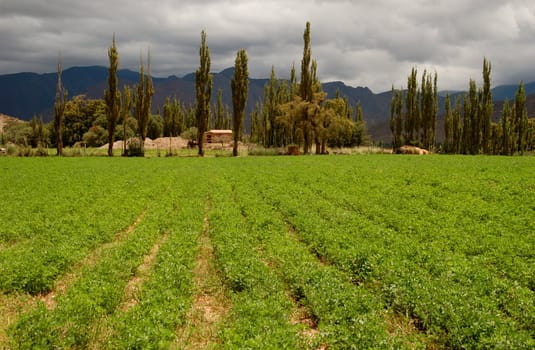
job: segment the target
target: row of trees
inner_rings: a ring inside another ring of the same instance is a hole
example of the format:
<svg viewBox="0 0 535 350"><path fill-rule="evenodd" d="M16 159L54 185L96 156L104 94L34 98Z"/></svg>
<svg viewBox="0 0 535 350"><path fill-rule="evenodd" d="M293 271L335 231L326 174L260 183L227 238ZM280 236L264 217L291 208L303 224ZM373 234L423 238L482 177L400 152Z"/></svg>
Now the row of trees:
<svg viewBox="0 0 535 350"><path fill-rule="evenodd" d="M233 77L231 81L232 99L232 111L223 103L222 90L218 90L217 103L211 107L212 79L210 72L210 51L207 44L206 33L201 31L200 64L195 74L196 98L194 106L186 106L175 98L168 97L156 114L151 113L154 90L150 73L150 51L147 60L147 73L142 59L140 65L139 83L133 87L125 86L120 91L117 76L119 56L114 35L108 51L109 65L108 83L102 99L92 100L77 95L70 100L61 80L61 57L58 61L58 72L53 123L47 126L35 117L27 126L14 128L23 135L24 143L34 146L46 145L50 141L57 146L58 155L63 154L63 146L83 142L93 147L108 143L108 155L113 156L113 146L116 139L128 140L137 135L141 149L146 137L175 136L188 134L188 138L196 138L200 156L204 155L203 136L208 129L232 129L234 136L233 154L238 155L238 142L242 139L248 91L248 60L246 51L242 48L237 52ZM324 92L317 74L317 63L312 57L310 23L307 22L303 37L304 45L299 82L294 65L291 70L289 80L278 79L273 68L269 82L264 86L264 97L249 116L250 126L249 140L267 147L301 146L306 153L311 153L313 145L317 154L326 153L328 146L335 147L365 145L369 140L360 102L354 107L338 93L329 100ZM483 65L483 86L478 88L474 80L470 80L469 91L463 95L457 95L452 107L450 95L445 98L444 141L438 150L448 153L479 154L508 154L523 153L535 147L535 122L527 117L525 91L521 82L513 104L505 102L499 120L493 120L494 108L491 89L491 64L484 58ZM417 69L413 68L408 78L406 91L393 89L390 109L390 126L394 151L406 143L432 150L436 149L439 102L436 75L424 71L420 79ZM122 151L127 154L126 143Z"/></svg>
<svg viewBox="0 0 535 350"><path fill-rule="evenodd" d="M246 50L242 49L237 52L234 73L231 83L232 97L232 114L228 106L223 104L222 91L218 91L217 104L210 106L212 90L212 76L210 72L210 51L207 45L206 33L201 31L200 64L195 76L196 100L194 106L186 106L175 98L168 97L162 107L153 115L151 111L154 89L150 75L150 51L147 60L147 74L143 61L140 62L140 79L138 85L119 88L117 74L119 63L119 56L114 35L108 51L109 65L107 86L102 99L88 99L82 95L68 99L68 94L62 83L61 56L58 60L58 74L53 123L45 125L35 117L31 125L24 125L24 143L34 146L56 145L58 155L63 155L63 145L72 146L81 141L90 146L99 146L108 142L108 155L113 156L114 141L118 139L127 140L137 136L142 146L147 137L190 135L195 130L200 156L204 154L202 137L209 128L233 130L234 138L233 154L237 155L237 145L244 131L244 114L248 92L248 62ZM290 81L277 79L273 68L270 81L265 86L264 98L250 115L250 130L249 139L266 147L301 146L307 154L315 143L317 153L326 153L326 145L345 146L363 145L369 140L360 103L353 109L346 99L337 94L333 99L327 99L317 76L317 63L311 57L310 23L307 23L304 35L304 48L301 66L301 81L297 81L295 66L292 68Z"/></svg>
<svg viewBox="0 0 535 350"><path fill-rule="evenodd" d="M469 91L464 94L457 94L452 108L450 94L446 95L444 108L445 112L444 121L444 141L440 150L445 153L464 154L500 154L505 155L522 154L535 148L535 120L528 119L524 86L521 82L512 105L506 100L499 120L493 120L494 107L491 88L491 63L484 57L483 66L483 86L478 88L475 81L471 79L469 85ZM390 127L392 134L392 143L394 151L403 145L412 145L422 147L434 151L436 144L436 136L438 105L437 74L431 75L424 71L421 80L421 85L418 85L417 71L414 67L409 76L406 90L396 90L392 87L392 94L390 118Z"/></svg>
<svg viewBox="0 0 535 350"><path fill-rule="evenodd" d="M335 146L359 146L367 143L369 139L364 121L361 107L359 102L354 113L346 98L341 98L339 93L332 99L327 99L317 75L317 62L311 57L310 28L310 23L307 22L303 37L304 43L303 57L301 63L301 80L297 83L296 68L292 67L289 81L277 79L273 67L269 83L265 85L263 102L257 104L251 115L251 141L259 143L266 147L278 147L290 145L302 146L305 153L310 153L313 145L317 154L326 153L326 145Z"/></svg>
<svg viewBox="0 0 535 350"><path fill-rule="evenodd" d="M433 150L436 140L436 130L438 106L437 74L432 75L424 71L421 80L421 86L418 85L417 69L413 68L409 77L406 91L396 90L392 86L392 94L390 120L390 127L393 137L392 144L394 151L405 144L423 147L427 149Z"/></svg>
<svg viewBox="0 0 535 350"><path fill-rule="evenodd" d="M71 117L67 136L71 136L70 145L82 140L90 143L99 143L103 138L107 138L108 144L108 155L113 157L113 146L116 136L118 122L122 117L122 137L125 141L127 137L127 130L131 133L134 128L142 143L146 139L149 122L151 118L151 104L154 91L150 74L150 51L148 55L148 75L144 74L144 65L142 59L140 66L140 80L138 85L133 88L124 85L122 94L118 87L117 73L119 62L119 57L114 34L111 47L107 50L110 63L108 78L108 88L104 91L104 100L85 101L84 96L78 96L67 102L68 93L62 84L61 76L62 74L61 57L58 61L58 76L54 109L54 118L52 138L56 142L57 155L63 155L63 137L65 133L66 115ZM92 113L81 113L88 105L92 106ZM132 121L132 111L135 119Z"/></svg>
<svg viewBox="0 0 535 350"><path fill-rule="evenodd" d="M500 118L496 122L491 119L495 107L492 102L490 89L487 89L487 77L482 89L477 90L475 82L471 80L468 94L456 98L452 109L451 105L450 96L446 96L445 109L445 120L444 124L445 132L444 153L481 154L507 155L522 154L535 148L535 119L528 120L526 105L526 97L523 83L521 82L516 93L512 107L508 99L504 102ZM484 74L490 74L490 64L488 70L484 68Z"/></svg>
<svg viewBox="0 0 535 350"><path fill-rule="evenodd" d="M304 50L301 65L301 81L297 83L295 67L292 68L290 82L277 79L273 68L269 84L265 86L263 102L258 104L250 116L251 131L250 136L251 141L260 143L267 147L278 147L292 144L302 146L305 153L310 153L312 144L316 144L316 153L326 153L326 145L329 140L339 146L364 144L368 138L360 104L357 107L356 119L352 120L352 112L346 100L338 97L328 101L317 77L317 62L311 58L310 31L310 23L307 22L304 34ZM198 132L199 155L203 155L202 136L207 128L210 111L210 101L212 86L212 77L210 73L210 52L206 43L206 32L201 33L200 66L196 73L196 125ZM244 49L238 51L235 63L234 76L231 82L233 108L232 121L234 140L233 154L237 155L237 146L243 131L244 111L247 100L248 82L247 55ZM220 92L213 125L217 128L228 126L225 117Z"/></svg>

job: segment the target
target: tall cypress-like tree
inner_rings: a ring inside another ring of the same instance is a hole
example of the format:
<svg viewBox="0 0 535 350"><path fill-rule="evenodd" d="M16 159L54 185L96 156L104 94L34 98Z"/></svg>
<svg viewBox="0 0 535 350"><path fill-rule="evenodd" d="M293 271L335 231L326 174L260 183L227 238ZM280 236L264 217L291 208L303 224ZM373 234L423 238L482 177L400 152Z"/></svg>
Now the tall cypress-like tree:
<svg viewBox="0 0 535 350"><path fill-rule="evenodd" d="M110 63L108 78L108 88L105 92L105 100L107 107L107 118L108 140L108 156L113 156L113 145L115 137L115 131L120 112L121 96L118 86L117 69L118 71L119 57L118 52L116 47L115 34L113 36L112 46L108 50L108 55Z"/></svg>
<svg viewBox="0 0 535 350"><path fill-rule="evenodd" d="M419 90L417 80L417 69L413 67L411 73L409 76L407 82L408 82L407 86L405 110L404 131L405 129L404 135L405 143L416 143L419 136L419 126L420 122L419 117Z"/></svg>
<svg viewBox="0 0 535 350"><path fill-rule="evenodd" d="M452 147L452 153L460 153L461 149L462 133L461 114L462 112L461 97L462 96L458 95L455 100L452 115L452 142L453 140Z"/></svg>
<svg viewBox="0 0 535 350"><path fill-rule="evenodd" d="M56 134L57 154L59 156L63 156L63 131L64 117L63 119L68 93L64 88L62 84L62 65L61 54L58 59L58 63L57 82L55 99L54 110L54 126Z"/></svg>
<svg viewBox="0 0 535 350"><path fill-rule="evenodd" d="M142 125L140 125L141 136L144 143L147 136L147 131L148 125L151 115L152 98L155 92L154 90L153 83L151 75L151 59L150 48L147 55L147 77L145 78L145 82L143 108L143 112Z"/></svg>
<svg viewBox="0 0 535 350"><path fill-rule="evenodd" d="M447 153L453 153L453 142L454 144L453 137L453 117L451 111L451 107L450 96L447 92L445 99L445 114L444 129L445 133L444 150Z"/></svg>
<svg viewBox="0 0 535 350"><path fill-rule="evenodd" d="M480 92L480 112L479 123L481 138L481 145L480 150L485 154L491 154L491 134L492 116L494 109L492 98L491 83L491 63L484 57L483 66L483 80L484 82L482 90Z"/></svg>
<svg viewBox="0 0 535 350"><path fill-rule="evenodd" d="M132 107L132 90L129 86L125 85L123 89L122 99L123 98L121 105L121 116L123 123L123 155L126 155L127 131L128 121L129 120Z"/></svg>
<svg viewBox="0 0 535 350"><path fill-rule="evenodd" d="M210 100L212 89L212 76L210 73L210 52L206 42L206 32L203 30L201 34L201 45L199 53L200 59L200 68L195 72L196 94L196 108L195 112L198 132L197 138L198 146L198 156L204 156L203 139L204 134L207 130L207 126L210 113Z"/></svg>
<svg viewBox="0 0 535 350"><path fill-rule="evenodd" d="M465 95L463 117L463 136L462 153L467 154L477 154L479 151L480 140L479 123L479 98L476 84L474 80L470 78L469 90L468 94Z"/></svg>
<svg viewBox="0 0 535 350"><path fill-rule="evenodd" d="M393 149L395 151L404 144L417 145L432 150L435 144L438 105L437 74L432 75L424 71L421 81L421 87L418 86L417 77L417 70L413 68L408 78L408 88L405 94L392 88L390 127L393 135ZM403 105L405 105L405 111L403 114Z"/></svg>
<svg viewBox="0 0 535 350"><path fill-rule="evenodd" d="M217 100L215 115L214 128L217 129L224 129L224 125L225 111L223 102L222 89L218 89Z"/></svg>
<svg viewBox="0 0 535 350"><path fill-rule="evenodd" d="M144 66L141 56L140 58L140 65L139 80L138 84L135 89L136 90L134 108L134 115L137 121L138 125L138 135L142 140L142 126L141 126L144 122L144 108L145 90L144 92L145 86L145 75Z"/></svg>
<svg viewBox="0 0 535 350"><path fill-rule="evenodd" d="M512 118L512 113L509 100L507 98L504 103L502 108L500 121L502 134L501 147L500 147L502 155L512 155L514 152L513 146L515 143L513 129L514 131L514 121Z"/></svg>
<svg viewBox="0 0 535 350"><path fill-rule="evenodd" d="M526 107L526 98L524 85L522 81L521 81L515 96L513 113L514 123L514 131L516 135L516 151L522 154L526 151L527 147L528 119Z"/></svg>
<svg viewBox="0 0 535 350"><path fill-rule="evenodd" d="M141 139L142 147L147 135L147 130L151 112L152 98L154 94L154 90L151 76L150 75L150 51L148 52L147 73L145 75L145 68L142 59L140 59L140 79L136 89L136 92L134 112L138 125L138 133Z"/></svg>
<svg viewBox="0 0 535 350"><path fill-rule="evenodd" d="M403 121L404 121L402 113L403 103L403 92L400 90L395 90L394 86L392 86L392 91L390 111L390 127L392 134L392 147L394 152L397 152L399 148L403 145Z"/></svg>
<svg viewBox="0 0 535 350"><path fill-rule="evenodd" d="M241 132L243 127L244 111L246 105L248 93L249 74L248 73L248 57L245 49L240 49L237 53L235 64L234 76L231 82L233 109L233 119L234 135L233 156L238 156L238 142L241 137Z"/></svg>
<svg viewBox="0 0 535 350"><path fill-rule="evenodd" d="M422 78L422 84L420 96L420 121L421 135L420 142L423 147L429 150L433 150L435 143L437 111L438 109L437 74L431 75L424 71Z"/></svg>
<svg viewBox="0 0 535 350"><path fill-rule="evenodd" d="M353 133L353 139L352 141L353 145L359 147L366 144L369 140L369 136L367 131L366 122L364 118L362 107L360 100L357 103L356 107L354 127L355 129Z"/></svg>
<svg viewBox="0 0 535 350"><path fill-rule="evenodd" d="M310 31L310 22L307 22L303 37L304 41L303 57L301 63L301 80L299 88L302 101L307 102L312 102L313 96L313 80L311 70L312 59L311 58ZM311 139L310 116L308 108L303 108L303 124L304 152L306 154L310 153L311 143Z"/></svg>
<svg viewBox="0 0 535 350"><path fill-rule="evenodd" d="M277 82L274 67L273 65L272 67L269 83L266 83L264 87L264 95L262 113L263 117L264 131L265 134L264 141L265 139L264 146L269 147L279 145L279 141L277 136L276 119L276 112L275 114L277 99L276 93L277 91Z"/></svg>

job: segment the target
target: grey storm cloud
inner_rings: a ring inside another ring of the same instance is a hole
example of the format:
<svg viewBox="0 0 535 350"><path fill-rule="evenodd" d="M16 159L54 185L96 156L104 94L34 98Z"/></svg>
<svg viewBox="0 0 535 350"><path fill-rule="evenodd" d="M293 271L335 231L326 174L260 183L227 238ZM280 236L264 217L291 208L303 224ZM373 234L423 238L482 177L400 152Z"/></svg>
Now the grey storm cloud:
<svg viewBox="0 0 535 350"><path fill-rule="evenodd" d="M54 72L60 51L64 67L88 65L107 65L107 50L115 32L121 62L119 67L138 70L140 56L145 56L150 47L153 74L157 76L184 75L197 69L201 29L206 30L212 59L212 70L217 71L233 65L236 52L240 47L248 50L250 74L255 77L267 77L273 65L278 76L288 76L293 63L299 69L302 52L302 36L306 21L310 21L312 29L312 54L318 62L318 73L322 81L341 80L352 86L367 86L376 92L388 90L392 84L402 88L412 67L438 72L440 89L465 89L470 78L480 80L483 56L493 63L493 85L535 80L535 3L531 0L496 1L492 0L408 0L318 1L277 0L229 1L203 0L192 1L168 0L153 1L97 0L88 1L70 0L1 0L0 5L0 75L23 71Z"/></svg>

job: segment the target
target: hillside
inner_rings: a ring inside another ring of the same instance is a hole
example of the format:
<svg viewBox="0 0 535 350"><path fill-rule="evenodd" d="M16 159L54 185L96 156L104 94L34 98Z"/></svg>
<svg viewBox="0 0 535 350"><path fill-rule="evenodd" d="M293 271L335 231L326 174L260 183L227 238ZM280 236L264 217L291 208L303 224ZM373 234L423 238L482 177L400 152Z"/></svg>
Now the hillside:
<svg viewBox="0 0 535 350"><path fill-rule="evenodd" d="M2 133L5 126L6 125L11 121L19 120L17 118L11 117L0 113L0 133Z"/></svg>
<svg viewBox="0 0 535 350"><path fill-rule="evenodd" d="M16 73L18 74L0 75L0 112L19 117L24 120L29 120L35 115L43 115L45 120L50 121L52 117L57 75L56 73L37 74L33 73ZM365 119L373 139L386 141L390 140L389 120L391 91L375 93L366 87L351 87L340 81L323 83L323 89L330 97L334 97L338 90L341 96L347 97L350 104L354 106L357 102L361 102ZM84 94L91 98L102 98L107 82L108 68L97 66L75 67L64 70L62 77L64 85L68 91L69 97ZM164 78L153 77L155 92L153 100L153 110L155 111L162 106L168 96L175 96L186 105L194 104L195 81L194 72L183 77L171 76ZM217 73L214 73L212 103L216 104L217 92L220 88L223 93L223 103L232 106L230 84L234 71L232 67ZM250 79L247 113L263 98L264 88L269 79ZM495 116L499 116L502 104L500 101L506 98L513 99L517 86L512 85L496 86L493 90L496 106ZM129 70L120 70L118 74L119 86L128 85L134 86L139 81L139 73ZM531 116L535 116L535 82L525 85L527 95L532 94L528 98L528 112ZM439 115L443 112L444 96L442 92L439 97L440 110Z"/></svg>

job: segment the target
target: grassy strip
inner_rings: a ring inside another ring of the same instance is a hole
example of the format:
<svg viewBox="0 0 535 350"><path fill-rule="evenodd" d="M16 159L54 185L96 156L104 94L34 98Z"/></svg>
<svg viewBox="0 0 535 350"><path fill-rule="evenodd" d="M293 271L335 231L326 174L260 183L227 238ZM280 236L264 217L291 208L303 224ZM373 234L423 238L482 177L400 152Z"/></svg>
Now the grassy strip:
<svg viewBox="0 0 535 350"><path fill-rule="evenodd" d="M73 263L80 260L92 250L102 244L113 240L115 232L121 231L133 221L144 205L133 192L129 191L132 187L130 180L116 183L110 181L108 173L95 160L84 162L79 160L75 163L71 161L48 160L46 167L42 167L44 159L25 160L9 159L3 164L9 171L2 178L0 193L6 204L0 212L0 222L10 223L0 227L0 240L3 244L0 250L0 292L22 291L34 294L50 292L56 278L66 272ZM110 164L112 171L120 171L121 164ZM123 180L120 172L115 180ZM93 176L84 176L91 172Z"/></svg>
<svg viewBox="0 0 535 350"><path fill-rule="evenodd" d="M87 347L97 330L93 328L98 326L97 320L111 314L121 303L123 299L123 290L133 273L164 228L160 226L161 211L151 209L147 213L144 221L137 226L135 230L124 243L110 248L102 253L101 261L93 268L83 273L83 277L68 290L65 294L58 297L56 309L50 310L42 303L32 312L20 316L17 322L9 331L15 348L41 348Z"/></svg>
<svg viewBox="0 0 535 350"><path fill-rule="evenodd" d="M247 348L271 348L276 349L297 347L297 335L298 327L290 324L289 320L292 304L286 295L283 283L260 258L257 252L258 246L257 238L248 231L248 226L236 202L232 201L232 189L229 183L215 178L212 188L212 210L209 217L211 230L210 231L217 261L229 289L233 308L229 312L225 328L220 333L221 347L226 349Z"/></svg>
<svg viewBox="0 0 535 350"><path fill-rule="evenodd" d="M176 328L185 325L186 315L192 302L194 289L192 271L198 249L198 238L202 228L204 197L196 191L191 194L187 194L187 185L181 188L181 195L175 195L167 202L162 214L168 219L169 239L160 247L157 257L157 261L152 272L151 277L143 286L139 294L137 304L125 313L119 312L115 313L110 323L114 329L105 347L112 349L121 348L140 348L145 349L168 348L175 338Z"/></svg>
<svg viewBox="0 0 535 350"><path fill-rule="evenodd" d="M493 275L484 264L485 259L473 259L462 254L463 228L445 221L445 233L438 218L445 216L441 212L418 203L433 200L442 205L448 205L436 200L430 193L419 188L417 193L424 198L410 201L402 200L408 196L397 184L384 179L381 183L390 195L388 206L383 205L385 196L379 189L369 192L369 188L362 184L352 185L339 172L346 172L346 167L333 167L312 177L299 177L290 190L284 185L292 175L285 171L278 174L279 179L270 183L263 191L267 200L281 209L314 252L344 271L351 273L356 283L361 283L383 295L385 306L399 313L414 317L419 328L429 332L447 346L456 347L495 344L522 348L533 344L531 337L534 309L533 292L516 284ZM480 235L482 239L493 241L493 235L487 232ZM443 183L443 179L430 179L424 177L425 181ZM523 237L515 243L530 240ZM460 204L469 205L474 201ZM416 211L413 207L424 208ZM506 222L502 227L510 227Z"/></svg>
<svg viewBox="0 0 535 350"><path fill-rule="evenodd" d="M364 348L390 348L396 343L390 339L382 317L383 309L379 299L364 288L354 286L345 274L330 266L324 265L313 256L305 246L289 233L290 229L272 206L262 201L258 193L258 188L241 182L237 187L238 199L251 225L251 234L260 240L266 255L272 263L279 276L283 279L290 290L293 298L306 307L316 320L320 334L315 345L327 344L331 349ZM414 349L417 344L411 344Z"/></svg>

